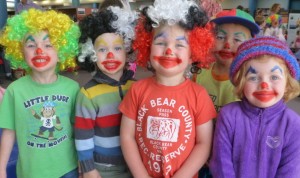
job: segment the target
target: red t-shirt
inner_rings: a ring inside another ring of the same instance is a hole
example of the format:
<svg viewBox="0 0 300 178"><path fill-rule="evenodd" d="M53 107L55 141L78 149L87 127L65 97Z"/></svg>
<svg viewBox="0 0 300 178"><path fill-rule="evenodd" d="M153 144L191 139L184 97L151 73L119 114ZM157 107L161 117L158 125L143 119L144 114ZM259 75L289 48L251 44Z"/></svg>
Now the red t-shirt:
<svg viewBox="0 0 300 178"><path fill-rule="evenodd" d="M195 130L196 126L204 123L216 117L216 112L209 96L203 87L189 80L188 80L177 86L165 86L157 83L154 76L134 83L126 95L119 108L122 113L128 117L136 121L135 136L143 162L150 176L155 177L171 177L178 170L189 155L195 144L196 135Z"/></svg>

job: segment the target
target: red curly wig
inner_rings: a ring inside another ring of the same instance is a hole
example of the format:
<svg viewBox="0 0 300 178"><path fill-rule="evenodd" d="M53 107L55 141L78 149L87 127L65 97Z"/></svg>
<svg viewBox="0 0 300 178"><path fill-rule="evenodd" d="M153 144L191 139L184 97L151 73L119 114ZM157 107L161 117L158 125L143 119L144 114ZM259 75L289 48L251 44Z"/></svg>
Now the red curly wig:
<svg viewBox="0 0 300 178"><path fill-rule="evenodd" d="M215 36L213 31L214 27L210 22L203 27L195 26L192 30L188 30L188 35L189 43L191 51L191 56L192 62L198 62L198 66L206 68L215 60L212 56L211 50L214 45ZM153 37L153 31L147 31L145 27L146 17L142 16L139 20L137 25L135 29L136 33L136 38L133 43L133 49L137 51L137 57L136 61L139 66L146 67L148 62L150 59L150 51L152 43Z"/></svg>

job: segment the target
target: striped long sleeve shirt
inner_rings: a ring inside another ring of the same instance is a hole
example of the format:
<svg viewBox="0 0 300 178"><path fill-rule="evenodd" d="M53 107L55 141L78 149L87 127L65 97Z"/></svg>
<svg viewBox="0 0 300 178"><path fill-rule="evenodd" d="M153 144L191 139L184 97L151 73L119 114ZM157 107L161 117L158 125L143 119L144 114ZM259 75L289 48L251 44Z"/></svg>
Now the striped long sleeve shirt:
<svg viewBox="0 0 300 178"><path fill-rule="evenodd" d="M110 78L100 71L98 71L91 81L90 81L83 87L81 89L77 97L75 125L75 143L82 171L87 172L95 169L95 163L118 165L125 164L120 145L120 130L121 114L118 107L124 95L134 81L132 80L133 73L130 71L125 71L119 82Z"/></svg>

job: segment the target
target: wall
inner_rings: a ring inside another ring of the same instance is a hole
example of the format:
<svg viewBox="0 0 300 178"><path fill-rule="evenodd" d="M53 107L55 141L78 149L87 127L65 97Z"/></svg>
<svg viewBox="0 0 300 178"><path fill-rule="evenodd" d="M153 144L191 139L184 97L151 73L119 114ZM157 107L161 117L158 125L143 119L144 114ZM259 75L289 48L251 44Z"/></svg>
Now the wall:
<svg viewBox="0 0 300 178"><path fill-rule="evenodd" d="M146 1L142 1L132 2L131 1L130 6L132 10L139 10L141 8L142 10L142 7L152 5L153 3L153 1L145 0Z"/></svg>
<svg viewBox="0 0 300 178"><path fill-rule="evenodd" d="M239 5L243 6L244 8L248 8L249 6L249 1L251 0L224 0L224 2L222 4L223 9L230 9L235 8Z"/></svg>
<svg viewBox="0 0 300 178"><path fill-rule="evenodd" d="M269 8L273 5L271 4L277 3L281 4L281 6L282 8L287 10L289 5L289 0L225 0L222 4L223 9L230 9L235 8L239 5L241 5L246 8L250 7L249 6L249 2L257 1L257 8Z"/></svg>
<svg viewBox="0 0 300 178"><path fill-rule="evenodd" d="M300 10L300 1L299 1L293 0L295 1L290 1L291 4L290 5L291 8L289 9L296 10Z"/></svg>
<svg viewBox="0 0 300 178"><path fill-rule="evenodd" d="M257 7L260 8L271 8L271 6L275 3L279 3L283 9L287 10L289 9L288 5L289 7L289 1L287 0L258 0Z"/></svg>

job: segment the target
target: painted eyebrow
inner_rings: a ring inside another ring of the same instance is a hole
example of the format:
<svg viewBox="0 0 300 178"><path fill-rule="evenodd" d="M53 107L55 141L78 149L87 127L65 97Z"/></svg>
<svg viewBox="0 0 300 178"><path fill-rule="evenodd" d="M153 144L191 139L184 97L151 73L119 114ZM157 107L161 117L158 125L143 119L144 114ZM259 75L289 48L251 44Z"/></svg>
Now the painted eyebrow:
<svg viewBox="0 0 300 178"><path fill-rule="evenodd" d="M257 71L251 66L250 66L246 73L246 75L249 73L257 74Z"/></svg>
<svg viewBox="0 0 300 178"><path fill-rule="evenodd" d="M277 65L275 66L271 69L271 72L273 72L278 69L282 74L282 69Z"/></svg>
<svg viewBox="0 0 300 178"><path fill-rule="evenodd" d="M36 42L35 41L35 40L32 35L29 35L25 40L25 42L30 41Z"/></svg>
<svg viewBox="0 0 300 178"><path fill-rule="evenodd" d="M114 39L113 44L123 44L123 41L119 38L115 40Z"/></svg>
<svg viewBox="0 0 300 178"><path fill-rule="evenodd" d="M47 33L43 39L44 40L48 39L49 37L49 35Z"/></svg>
<svg viewBox="0 0 300 178"><path fill-rule="evenodd" d="M175 39L178 41L185 41L187 44L187 40L185 36L180 36Z"/></svg>
<svg viewBox="0 0 300 178"><path fill-rule="evenodd" d="M218 33L221 32L226 35L228 33L222 29L219 29Z"/></svg>
<svg viewBox="0 0 300 178"><path fill-rule="evenodd" d="M97 41L95 44L96 45L105 45L103 46L107 45L105 46L109 45L107 43L104 39L101 38L98 40Z"/></svg>
<svg viewBox="0 0 300 178"><path fill-rule="evenodd" d="M154 40L155 40L160 37L164 37L165 39L166 35L163 31L162 33L157 34L154 38Z"/></svg>
<svg viewBox="0 0 300 178"><path fill-rule="evenodd" d="M241 32L236 32L235 34L234 32L234 36L242 35L245 39L246 37L245 33Z"/></svg>

